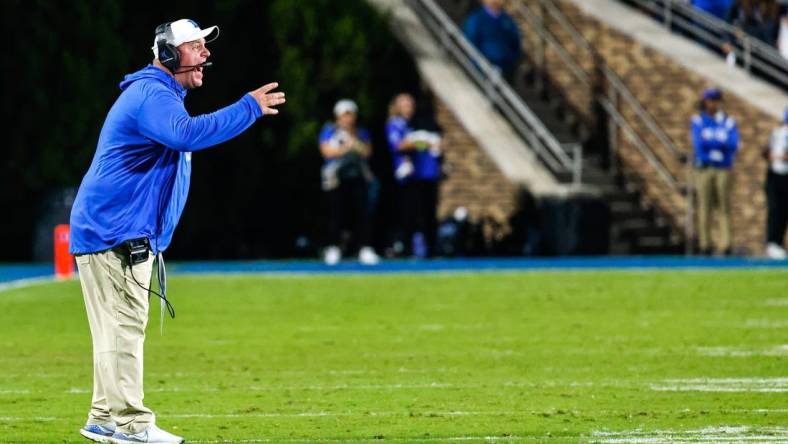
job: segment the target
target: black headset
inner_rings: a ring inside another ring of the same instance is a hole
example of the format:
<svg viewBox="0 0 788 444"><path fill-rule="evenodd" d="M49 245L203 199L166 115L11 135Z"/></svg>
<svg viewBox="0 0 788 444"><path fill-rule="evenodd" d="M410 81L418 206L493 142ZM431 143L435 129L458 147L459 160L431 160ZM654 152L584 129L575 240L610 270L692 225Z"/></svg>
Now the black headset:
<svg viewBox="0 0 788 444"><path fill-rule="evenodd" d="M172 35L171 26L171 22L167 22L156 27L155 32L157 38L156 43L158 54L158 58L161 64L174 73L180 66L180 54L176 46L173 45L167 41L167 37Z"/></svg>

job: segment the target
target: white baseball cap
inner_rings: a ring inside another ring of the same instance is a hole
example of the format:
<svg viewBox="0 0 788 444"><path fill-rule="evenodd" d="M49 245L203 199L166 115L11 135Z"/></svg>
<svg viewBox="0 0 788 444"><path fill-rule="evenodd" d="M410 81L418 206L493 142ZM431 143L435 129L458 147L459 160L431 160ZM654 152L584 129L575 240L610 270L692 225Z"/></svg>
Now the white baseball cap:
<svg viewBox="0 0 788 444"><path fill-rule="evenodd" d="M155 58L158 58L158 54L157 41L164 37L166 41L176 47L186 42L189 42L205 38L207 43L217 39L220 31L218 26L213 26L203 29L194 21L190 19L180 19L170 23L168 31L163 34L159 33L155 37L152 49Z"/></svg>
<svg viewBox="0 0 788 444"><path fill-rule="evenodd" d="M353 112L351 113L357 114L358 108L355 102L349 99L343 99L338 101L335 105L333 110L336 117L338 117L343 114L349 112Z"/></svg>

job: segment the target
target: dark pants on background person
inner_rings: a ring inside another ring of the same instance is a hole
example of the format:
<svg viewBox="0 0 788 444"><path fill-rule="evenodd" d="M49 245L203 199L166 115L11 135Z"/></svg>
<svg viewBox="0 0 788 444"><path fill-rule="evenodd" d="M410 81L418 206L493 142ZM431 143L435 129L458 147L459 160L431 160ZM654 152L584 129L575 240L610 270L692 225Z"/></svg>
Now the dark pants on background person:
<svg viewBox="0 0 788 444"><path fill-rule="evenodd" d="M779 174L775 173L770 169L767 175L766 183L767 205L768 209L767 222L767 242L783 246L786 228L788 221L788 174Z"/></svg>
<svg viewBox="0 0 788 444"><path fill-rule="evenodd" d="M338 187L332 190L326 191L326 195L328 207L327 241L329 245L340 245L343 224L351 228L355 241L360 246L371 246L371 231L369 210L368 183L363 177L342 180Z"/></svg>
<svg viewBox="0 0 788 444"><path fill-rule="evenodd" d="M403 242L407 252L412 253L412 242L414 233L421 233L425 239L428 255L433 254L437 232L437 210L439 181L415 179L400 184L400 213L402 217L401 223L403 234Z"/></svg>

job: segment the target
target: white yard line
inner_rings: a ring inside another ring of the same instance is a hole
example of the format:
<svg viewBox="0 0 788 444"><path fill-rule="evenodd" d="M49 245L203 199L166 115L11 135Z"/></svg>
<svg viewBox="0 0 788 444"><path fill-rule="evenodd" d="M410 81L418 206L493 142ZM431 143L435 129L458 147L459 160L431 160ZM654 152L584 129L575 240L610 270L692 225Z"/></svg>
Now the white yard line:
<svg viewBox="0 0 788 444"><path fill-rule="evenodd" d="M742 324L738 327L742 328L765 329L781 329L788 328L788 320L781 320L759 319L751 319Z"/></svg>
<svg viewBox="0 0 788 444"><path fill-rule="evenodd" d="M711 427L695 430L663 430L645 431L640 429L627 431L596 431L592 433L591 442L610 444L625 443L645 443L652 444L694 442L714 443L727 442L743 442L788 443L788 428L778 427L723 426L721 427Z"/></svg>
<svg viewBox="0 0 788 444"><path fill-rule="evenodd" d="M788 344L779 344L775 345L757 348L737 347L696 347L697 352L703 356L718 357L752 357L756 356L777 357L788 356Z"/></svg>
<svg viewBox="0 0 788 444"><path fill-rule="evenodd" d="M473 441L506 442L535 441L545 439L549 439L549 436L541 435L535 435L531 436L454 436L448 437L396 438L386 437L376 438L372 437L336 438L283 438L224 440L189 440L190 443L209 443L214 444L225 443L229 444L234 443L332 443L359 442L404 442L408 443L431 442L452 442Z"/></svg>
<svg viewBox="0 0 788 444"><path fill-rule="evenodd" d="M533 415L537 412L525 411L456 411L432 412L385 411L379 412L360 411L358 412L296 412L292 413L274 412L267 413L263 412L235 413L219 414L199 413L177 414L163 414L162 417L173 418L270 418L287 417L291 418L308 417L406 417L414 416L435 417L510 416Z"/></svg>
<svg viewBox="0 0 788 444"><path fill-rule="evenodd" d="M776 377L772 378L699 378L677 379L669 379L649 385L651 389L657 391L672 391L687 392L691 391L706 392L749 392L772 393L781 393L788 392L788 378L784 377Z"/></svg>

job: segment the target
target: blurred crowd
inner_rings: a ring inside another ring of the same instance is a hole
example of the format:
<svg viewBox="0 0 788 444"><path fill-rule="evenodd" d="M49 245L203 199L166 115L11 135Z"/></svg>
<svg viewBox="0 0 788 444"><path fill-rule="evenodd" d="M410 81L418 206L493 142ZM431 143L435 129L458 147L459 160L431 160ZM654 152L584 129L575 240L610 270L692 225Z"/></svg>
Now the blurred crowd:
<svg viewBox="0 0 788 444"><path fill-rule="evenodd" d="M788 59L788 1L782 0L688 0L696 8L712 15L738 28L738 32L734 35L727 36L727 41L721 49L728 55L733 54L733 43L745 35L752 37L777 48L784 58Z"/></svg>
<svg viewBox="0 0 788 444"><path fill-rule="evenodd" d="M443 136L430 111L422 114L422 119L414 119L417 104L411 94L401 93L391 98L384 131L391 160L390 173L396 185L394 234L385 251L385 256L418 258L483 254L506 255L538 255L542 234L535 199L525 190L521 191L516 212L508 220L500 215L484 215L471 223L466 208L460 207L442 221L436 219L440 182L447 174L443 161ZM323 157L322 182L328 208L324 261L331 266L337 264L345 252L356 251L361 264L377 264L381 258L372 246L370 221L377 208L379 182L368 165L372 149L369 131L356 125L359 109L351 99L341 99L334 106L334 120L323 127L319 137L320 151ZM733 255L731 239L731 175L740 143L737 121L725 112L722 90L711 86L703 91L690 124L697 205L698 245L700 255ZM504 10L504 0L484 0L464 18L463 29L465 36L507 81L512 82L522 55L518 23ZM785 259L784 237L788 220L788 111L786 107L784 121L774 129L769 144L763 151L768 164L765 190L768 202L766 256L775 259ZM738 27L742 32L773 45L788 44L788 21L786 5L775 0L690 0L694 6ZM712 239L712 226L720 224L715 243ZM731 51L730 39L723 50Z"/></svg>

